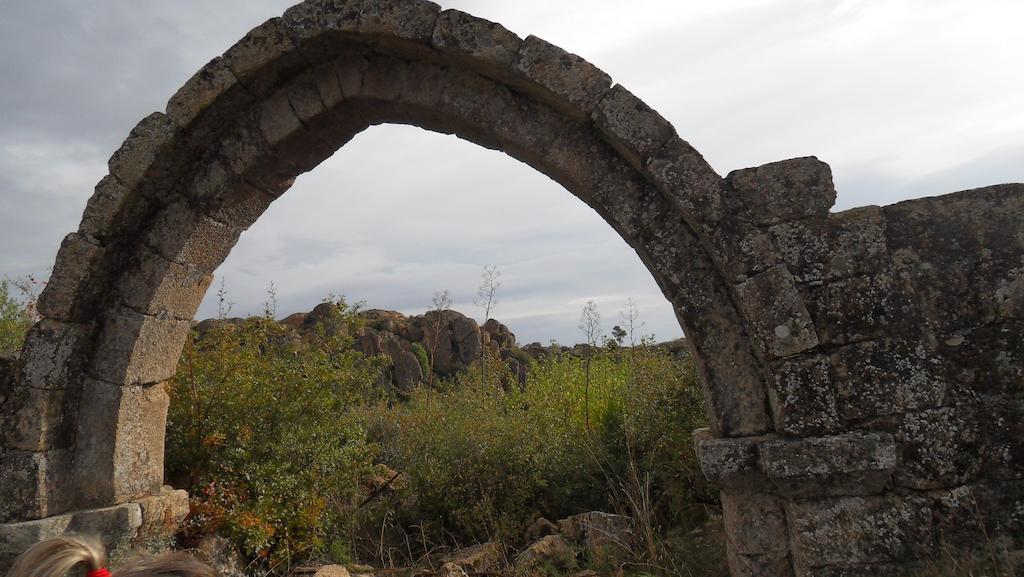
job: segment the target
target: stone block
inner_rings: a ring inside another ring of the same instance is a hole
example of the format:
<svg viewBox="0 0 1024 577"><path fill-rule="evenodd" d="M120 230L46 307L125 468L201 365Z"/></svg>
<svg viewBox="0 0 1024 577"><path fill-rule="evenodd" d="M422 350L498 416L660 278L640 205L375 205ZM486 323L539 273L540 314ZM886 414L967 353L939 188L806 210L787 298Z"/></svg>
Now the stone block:
<svg viewBox="0 0 1024 577"><path fill-rule="evenodd" d="M68 487L73 478L73 449L65 449L42 451L24 451L0 447L0 523L38 519L59 513L68 508Z"/></svg>
<svg viewBox="0 0 1024 577"><path fill-rule="evenodd" d="M330 110L344 100L344 95L337 71L337 65L334 63L325 63L317 66L311 71L311 75L321 101L326 109Z"/></svg>
<svg viewBox="0 0 1024 577"><path fill-rule="evenodd" d="M292 109L298 117L299 121L308 126L319 116L323 114L326 110L323 102L320 97L319 90L312 70L306 70L288 83L286 91L288 100Z"/></svg>
<svg viewBox="0 0 1024 577"><path fill-rule="evenodd" d="M77 497L81 506L100 506L143 498L159 494L162 486L164 455L164 438L169 398L163 384L122 386L97 380L88 380L85 385L80 414L76 461Z"/></svg>
<svg viewBox="0 0 1024 577"><path fill-rule="evenodd" d="M980 409L980 413L985 416L985 425L981 431L982 438L983 476L996 479L1011 480L1024 479L1024 400L1016 395L986 397Z"/></svg>
<svg viewBox="0 0 1024 577"><path fill-rule="evenodd" d="M930 503L925 499L914 497L848 497L825 499L787 504L786 508L792 542L792 553L795 565L803 569L818 567L901 562L912 558L931 548L932 521Z"/></svg>
<svg viewBox="0 0 1024 577"><path fill-rule="evenodd" d="M754 226L750 221L737 217L733 217L721 222L715 227L709 230L703 237L713 257L729 282L741 284L747 282L751 278L783 265L780 254L769 231L763 228Z"/></svg>
<svg viewBox="0 0 1024 577"><path fill-rule="evenodd" d="M408 64L399 59L387 56L373 56L367 59L367 68L364 73L360 95L365 98L390 103L397 101L401 95L405 82Z"/></svg>
<svg viewBox="0 0 1024 577"><path fill-rule="evenodd" d="M78 378L85 363L91 341L89 326L68 323L44 318L29 330L20 357L20 385L40 389L55 389L79 386Z"/></svg>
<svg viewBox="0 0 1024 577"><path fill-rule="evenodd" d="M771 363L768 369L771 379L768 394L776 430L782 434L798 436L814 436L832 433L841 428L836 403L836 387L831 378L828 358L822 355L809 354L789 357Z"/></svg>
<svg viewBox="0 0 1024 577"><path fill-rule="evenodd" d="M278 197L289 189L299 171L298 167L277 155L266 141L260 128L261 112L257 112L249 119L240 121L236 127L221 139L218 154L219 161L236 177L255 186L272 197ZM196 179L205 178L205 175L197 174Z"/></svg>
<svg viewBox="0 0 1024 577"><path fill-rule="evenodd" d="M815 324L819 338L823 343L842 344L873 338L879 338L893 333L895 324L909 325L914 324L908 310L910 303L898 294L893 277L885 271L870 275L830 280L820 285L805 288L806 305Z"/></svg>
<svg viewBox="0 0 1024 577"><path fill-rule="evenodd" d="M253 29L224 53L223 60L240 84L246 87L251 94L258 98L264 97L298 72L307 68L309 64L297 51L281 19L273 18Z"/></svg>
<svg viewBox="0 0 1024 577"><path fill-rule="evenodd" d="M997 395L1021 395L1024 391L1024 321L1009 320L997 323L937 334L937 352L947 362L952 380L960 385L961 395L967 397Z"/></svg>
<svg viewBox="0 0 1024 577"><path fill-rule="evenodd" d="M634 95L620 85L616 85L609 90L600 101L592 115L596 126L612 145L636 170L643 170L647 163L675 134L675 130L669 122Z"/></svg>
<svg viewBox="0 0 1024 577"><path fill-rule="evenodd" d="M175 374L180 353L190 329L190 321L149 316L127 308L113 308L105 314L95 353L90 368L91 375L108 382L126 384L149 384L165 381Z"/></svg>
<svg viewBox="0 0 1024 577"><path fill-rule="evenodd" d="M580 119L588 118L612 83L610 76L577 55L569 53L562 49L534 36L529 36L522 44L515 70L528 83L517 86L564 113Z"/></svg>
<svg viewBox="0 0 1024 577"><path fill-rule="evenodd" d="M290 100L289 88L285 88L272 95L259 106L259 126L263 136L278 158L286 159L289 165L295 167L292 176L311 170L336 151L336 147L330 143L323 140L305 127L295 111Z"/></svg>
<svg viewBox="0 0 1024 577"><path fill-rule="evenodd" d="M92 320L94 313L92 309L106 282L104 262L106 251L96 240L80 233L71 233L64 238L58 251L52 273L39 298L38 309L43 316L69 322L86 322Z"/></svg>
<svg viewBox="0 0 1024 577"><path fill-rule="evenodd" d="M735 493L723 492L721 496L726 536L730 551L736 554L747 555L762 555L775 553L786 557L789 547L785 514L781 501L778 496L762 492Z"/></svg>
<svg viewBox="0 0 1024 577"><path fill-rule="evenodd" d="M829 223L832 229L832 248L826 260L825 277L830 279L855 276L888 269L891 261L887 245L884 219L881 208L874 206L866 206L829 215Z"/></svg>
<svg viewBox="0 0 1024 577"><path fill-rule="evenodd" d="M266 100L261 106L260 127L263 136L268 144L273 147L277 146L289 138L295 133L303 130L302 122L293 109L287 91L279 91Z"/></svg>
<svg viewBox="0 0 1024 577"><path fill-rule="evenodd" d="M898 415L910 410L937 407L944 401L948 385L942 360L926 350L923 344L891 339L879 341L860 342L838 348L829 357L837 379L837 406L841 417L848 421L859 421L885 415Z"/></svg>
<svg viewBox="0 0 1024 577"><path fill-rule="evenodd" d="M272 202L278 198L262 188L255 186L244 180L231 177L229 178L215 194L208 196L203 205L203 212L212 219L227 226L232 229L247 230L267 210ZM211 171L228 170L222 165L218 168L210 168ZM214 161L214 165L220 165L220 161Z"/></svg>
<svg viewBox="0 0 1024 577"><path fill-rule="evenodd" d="M906 413L898 434L901 455L900 465L895 478L898 485L918 489L931 489L961 485L971 480L979 473L982 462L981 455L982 442L980 416L975 407L964 405Z"/></svg>
<svg viewBox="0 0 1024 577"><path fill-rule="evenodd" d="M967 554L974 552L988 557L994 551L1010 551L1024 548L1024 481L1017 480L1006 482L990 482L967 485L933 493L936 499L935 514L937 537L941 546L952 552Z"/></svg>
<svg viewBox="0 0 1024 577"><path fill-rule="evenodd" d="M190 125L201 115L211 110L234 110L253 101L252 95L239 84L237 79L223 58L218 56L206 64L183 85L169 100L166 107L166 115L178 128Z"/></svg>
<svg viewBox="0 0 1024 577"><path fill-rule="evenodd" d="M152 166L159 152L170 144L175 135L176 126L165 114L156 112L143 119L132 129L127 138L108 161L109 173L128 189L135 189Z"/></svg>
<svg viewBox="0 0 1024 577"><path fill-rule="evenodd" d="M440 8L436 4L420 0L386 0L382 1L352 0L345 2L335 2L319 0L308 0L287 10L283 18L294 40L305 57L311 62L317 64L330 60L343 50L345 41L352 41L374 45L402 56L415 56L425 54Z"/></svg>
<svg viewBox="0 0 1024 577"><path fill-rule="evenodd" d="M136 541L157 540L164 541L172 537L181 527L182 523L190 511L188 493L184 490L176 490L169 486L163 486L157 495L142 498L138 500L141 510L141 524L137 536Z"/></svg>
<svg viewBox="0 0 1024 577"><path fill-rule="evenodd" d="M678 206L695 231L706 234L729 214L733 208L725 190L724 181L695 149L685 141L677 137L672 137L666 145L648 162L647 169L660 189Z"/></svg>
<svg viewBox="0 0 1024 577"><path fill-rule="evenodd" d="M334 64L335 73L342 91L344 98L352 98L361 94L365 72L368 66L368 62L365 57L356 55L351 55L338 59Z"/></svg>
<svg viewBox="0 0 1024 577"><path fill-rule="evenodd" d="M826 274L827 263L834 248L833 235L834 231L830 220L818 219L805 219L785 222L770 226L767 230L773 244L778 250L783 262L791 272L798 283L821 283Z"/></svg>
<svg viewBox="0 0 1024 577"><path fill-rule="evenodd" d="M80 386L45 389L22 386L15 386L4 394L0 406L0 447L28 451L42 451L71 447L74 443L77 411L81 390Z"/></svg>
<svg viewBox="0 0 1024 577"><path fill-rule="evenodd" d="M88 535L98 537L107 551L126 546L134 538L141 523L141 512L138 503L129 503L107 508L79 511L31 521L0 524L0 571L6 571L15 558L37 542L67 534Z"/></svg>
<svg viewBox="0 0 1024 577"><path fill-rule="evenodd" d="M760 226L812 217L824 218L836 200L836 194L829 165L813 157L805 157L771 163L754 168L733 171L726 178L728 185L743 199L751 219Z"/></svg>
<svg viewBox="0 0 1024 577"><path fill-rule="evenodd" d="M130 190L114 176L108 174L96 185L94 193L88 200L79 228L81 234L98 239L103 243L112 238L132 233L142 222L151 209L152 200L140 194L132 194Z"/></svg>
<svg viewBox="0 0 1024 577"><path fill-rule="evenodd" d="M766 358L771 359L789 356L809 350L819 344L817 333L800 293L797 289L792 275L785 266L780 265L757 275L736 287L740 308L746 319L751 334Z"/></svg>
<svg viewBox="0 0 1024 577"><path fill-rule="evenodd" d="M117 283L115 289L125 305L134 310L149 316L190 321L194 315L213 279L212 274L204 274L193 267L172 262L141 246L135 253Z"/></svg>
<svg viewBox="0 0 1024 577"><path fill-rule="evenodd" d="M226 225L200 213L182 201L168 206L157 218L146 235L143 243L166 259L179 264L193 267L198 273L205 274L211 273L222 263L236 243L241 233L241 229Z"/></svg>
<svg viewBox="0 0 1024 577"><path fill-rule="evenodd" d="M400 98L401 104L415 108L419 114L426 116L431 111L438 111L442 101L442 97L447 88L453 83L452 78L458 78L464 75L448 70L435 65L421 62L413 62L407 66ZM451 128L444 130L450 124L438 114L439 118L431 118L424 125L430 129L442 132L450 132ZM458 98L450 98L448 102L452 102Z"/></svg>
<svg viewBox="0 0 1024 577"><path fill-rule="evenodd" d="M793 440L767 440L760 445L759 451L761 468L767 478L774 482L780 493L790 498L830 495L867 495L883 492L890 484L893 471L897 465L897 449L892 436L886 433L851 433L836 436Z"/></svg>
<svg viewBox="0 0 1024 577"><path fill-rule="evenodd" d="M544 154L550 171L548 175L561 184L583 201L591 204L598 186L614 171L620 171L625 164L613 150L590 129L582 125L570 126L556 134Z"/></svg>
<svg viewBox="0 0 1024 577"><path fill-rule="evenodd" d="M696 440L698 457L702 472L708 480L725 491L737 493L763 489L765 480L760 468L758 447L766 437L712 438L698 438Z"/></svg>
<svg viewBox="0 0 1024 577"><path fill-rule="evenodd" d="M444 10L439 16L432 34L431 44L450 58L475 70L489 77L504 81L510 78L511 70L517 60L519 50L523 42L522 38L511 32L500 24L481 19L457 10Z"/></svg>

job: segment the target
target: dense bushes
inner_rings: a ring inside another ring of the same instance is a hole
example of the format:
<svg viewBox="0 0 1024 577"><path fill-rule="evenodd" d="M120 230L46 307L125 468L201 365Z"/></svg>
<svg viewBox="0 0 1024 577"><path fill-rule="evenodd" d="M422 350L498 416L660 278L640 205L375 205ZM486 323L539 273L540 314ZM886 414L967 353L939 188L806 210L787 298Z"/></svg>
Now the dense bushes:
<svg viewBox="0 0 1024 577"><path fill-rule="evenodd" d="M643 516L655 531L691 522L705 510L694 504L714 500L699 473L691 446L691 431L702 424L702 402L692 368L651 347L638 348L598 352L590 361L589 403L585 359L575 355L561 353L531 364L526 387L502 389L501 364L492 359L488 372L476 365L443 394L418 390L406 404L379 408L370 414L371 430L382 449L381 459L405 475L405 487L374 508L376 515L363 515L366 525L389 528L394 543L402 542L400 532L414 526L438 542L449 535L462 542L494 538L510 545L522 545L523 530L538 515L554 519L593 509ZM372 543L366 550L381 549L381 543Z"/></svg>
<svg viewBox="0 0 1024 577"><path fill-rule="evenodd" d="M379 358L368 358L350 349L350 336L319 334L300 341L272 320L256 318L240 323L223 322L187 343L170 390L172 398L167 435L167 471L170 482L189 488L192 497L191 536L216 531L229 535L248 555L264 560L268 566L284 564L314 552L330 549L338 556L346 555L346 521L353 506L358 478L371 470L375 452L358 421L346 417L350 408L364 405L378 395L373 386L384 364ZM358 322L341 302L336 312L346 323Z"/></svg>
<svg viewBox="0 0 1024 577"><path fill-rule="evenodd" d="M173 383L167 442L168 480L191 491L193 508L188 537L214 532L225 534L265 568L281 567L316 556L324 560L369 562L376 565L410 564L443 547L494 539L514 548L524 544L524 528L538 516L554 519L593 509L632 515L642 538L636 558L661 568L679 544L664 537L687 532L701 522L714 495L698 472L691 444L692 429L702 426L702 402L692 366L650 346L553 352L541 360L532 360L523 386L496 354L489 353L452 379L413 391L405 401L390 399L374 385L383 367L381 358L367 358L352 350L352 335L358 331L359 318L341 303L331 324L345 329L303 337L268 319L220 323L189 342Z"/></svg>

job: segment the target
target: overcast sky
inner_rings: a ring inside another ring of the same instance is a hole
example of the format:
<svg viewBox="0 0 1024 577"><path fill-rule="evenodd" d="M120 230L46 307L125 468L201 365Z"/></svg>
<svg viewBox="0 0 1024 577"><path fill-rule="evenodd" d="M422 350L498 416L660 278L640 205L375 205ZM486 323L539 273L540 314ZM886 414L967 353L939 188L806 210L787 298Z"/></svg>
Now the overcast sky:
<svg viewBox="0 0 1024 577"><path fill-rule="evenodd" d="M523 37L532 33L590 60L665 116L721 172L797 156L814 155L831 164L839 194L836 211L1024 179L1024 46L1021 42L1024 3L1017 1L632 0L528 0L500 1L447 0L440 4L499 22ZM249 230L219 272L237 314L261 312L271 280L277 287L280 314L310 309L328 294L343 294L370 307L422 313L435 290L450 289L456 308L480 317L472 302L483 264L498 265L502 282L494 315L511 326L522 341L578 342L577 319L586 300L596 300L609 331L627 298L638 302L646 330L665 340L681 334L671 309L634 253L595 213L547 178L512 159L456 139L408 127L385 126L368 130L310 174L306 175ZM75 229L94 184L106 173L106 160L139 118L164 107L167 99L194 71L265 19L281 14L293 2L281 0L0 0L0 275L46 277L62 236ZM212 289L198 315L210 316L217 310Z"/></svg>

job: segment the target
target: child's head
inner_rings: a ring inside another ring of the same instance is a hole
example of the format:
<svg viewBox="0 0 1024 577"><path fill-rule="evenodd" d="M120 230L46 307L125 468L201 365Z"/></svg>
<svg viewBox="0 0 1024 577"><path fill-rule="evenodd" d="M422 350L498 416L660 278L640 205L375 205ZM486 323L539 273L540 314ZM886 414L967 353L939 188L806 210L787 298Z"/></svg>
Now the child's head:
<svg viewBox="0 0 1024 577"><path fill-rule="evenodd" d="M112 574L106 567L106 555L103 547L93 540L79 536L67 535L45 540L36 544L17 558L7 577L66 577L74 568L81 566L85 568L87 577L214 577L214 571L208 566L187 553L173 552L159 555L139 554L128 559Z"/></svg>

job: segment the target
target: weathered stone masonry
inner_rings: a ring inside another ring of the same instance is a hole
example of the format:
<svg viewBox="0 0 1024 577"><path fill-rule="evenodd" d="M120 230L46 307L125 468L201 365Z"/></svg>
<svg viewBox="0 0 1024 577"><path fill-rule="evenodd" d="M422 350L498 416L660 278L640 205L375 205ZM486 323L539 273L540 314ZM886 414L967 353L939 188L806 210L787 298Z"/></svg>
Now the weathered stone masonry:
<svg viewBox="0 0 1024 577"><path fill-rule="evenodd" d="M64 240L39 307L46 319L33 328L19 357L0 361L0 567L35 540L68 531L101 531L112 543L165 530L187 507L184 494L161 488L167 396L161 384L172 376L192 318L217 268L244 230L304 172L312 169L360 131L379 123L410 123L503 151L553 178L599 213L636 251L673 305L699 362L712 427L698 433L703 470L722 487L731 569L735 576L825 576L896 575L951 548L994 550L1010 564L1024 558L1024 185L1005 185L880 207L829 213L835 198L829 166L813 158L792 159L719 177L664 119L588 62L534 37L520 38L499 25L419 0L310 0L259 26L197 73L169 100L166 111L144 118L112 157L77 230Z"/></svg>

